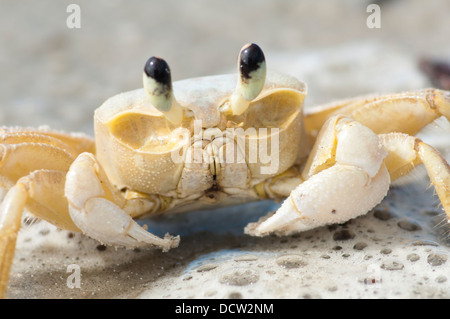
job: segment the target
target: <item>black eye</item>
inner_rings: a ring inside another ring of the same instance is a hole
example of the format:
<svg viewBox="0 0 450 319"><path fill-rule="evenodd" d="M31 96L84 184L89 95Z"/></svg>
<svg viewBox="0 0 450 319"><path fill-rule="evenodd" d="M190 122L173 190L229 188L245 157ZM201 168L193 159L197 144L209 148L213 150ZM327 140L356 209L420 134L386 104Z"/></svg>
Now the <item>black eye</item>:
<svg viewBox="0 0 450 319"><path fill-rule="evenodd" d="M154 57L149 58L145 65L144 70L145 74L149 77L153 79L160 84L165 85L171 86L171 76L170 69L166 61L160 58L152 56Z"/></svg>
<svg viewBox="0 0 450 319"><path fill-rule="evenodd" d="M251 73L259 69L262 63L265 62L265 58L263 52L259 46L253 43L252 43L242 49L240 53L240 72L242 76L246 79L251 79Z"/></svg>

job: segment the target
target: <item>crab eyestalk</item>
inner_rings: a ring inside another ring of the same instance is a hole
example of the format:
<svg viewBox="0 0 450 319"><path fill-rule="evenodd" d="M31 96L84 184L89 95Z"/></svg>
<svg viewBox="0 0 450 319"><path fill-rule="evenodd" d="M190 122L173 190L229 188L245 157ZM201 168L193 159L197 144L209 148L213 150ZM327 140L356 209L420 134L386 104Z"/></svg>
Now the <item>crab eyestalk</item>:
<svg viewBox="0 0 450 319"><path fill-rule="evenodd" d="M152 105L162 112L169 121L174 124L178 124L182 122L183 116L183 108L178 104L173 96L171 74L170 69L166 61L158 57L150 57L145 65L143 75L143 85Z"/></svg>
<svg viewBox="0 0 450 319"><path fill-rule="evenodd" d="M233 115L239 115L245 112L252 100L256 98L262 90L264 86L266 77L266 67L265 58L263 52L259 46L252 43L244 46L241 50L238 59L238 71L239 75L237 87L230 98L231 107Z"/></svg>

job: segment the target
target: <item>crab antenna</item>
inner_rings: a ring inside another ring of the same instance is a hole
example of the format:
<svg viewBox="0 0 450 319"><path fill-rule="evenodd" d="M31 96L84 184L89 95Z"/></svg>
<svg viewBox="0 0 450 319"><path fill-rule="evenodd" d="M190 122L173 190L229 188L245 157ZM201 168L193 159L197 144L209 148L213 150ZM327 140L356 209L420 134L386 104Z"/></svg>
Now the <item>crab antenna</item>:
<svg viewBox="0 0 450 319"><path fill-rule="evenodd" d="M173 96L172 87L172 83L170 69L166 61L158 57L154 57L149 58L145 65L143 75L143 85L152 105L162 112L167 119L174 124L180 124L183 118L183 109L176 101Z"/></svg>
<svg viewBox="0 0 450 319"><path fill-rule="evenodd" d="M238 59L238 67L239 77L236 89L230 98L232 113L235 115L240 115L247 109L251 101L257 97L264 87L266 75L266 66L265 59L262 49L257 45L252 43L244 46L241 50Z"/></svg>

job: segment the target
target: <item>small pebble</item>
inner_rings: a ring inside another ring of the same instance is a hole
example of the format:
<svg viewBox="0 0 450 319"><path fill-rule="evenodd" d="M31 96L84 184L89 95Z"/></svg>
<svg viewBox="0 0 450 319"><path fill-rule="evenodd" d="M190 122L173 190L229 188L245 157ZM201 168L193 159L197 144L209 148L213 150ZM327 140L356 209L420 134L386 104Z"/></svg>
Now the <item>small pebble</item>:
<svg viewBox="0 0 450 319"><path fill-rule="evenodd" d="M414 246L439 246L439 244L435 242L428 240L416 240L411 243Z"/></svg>
<svg viewBox="0 0 450 319"><path fill-rule="evenodd" d="M447 262L447 256L442 254L437 254L433 253L429 255L428 254L427 261L428 263L433 266L439 266Z"/></svg>
<svg viewBox="0 0 450 319"><path fill-rule="evenodd" d="M276 263L280 266L287 269L296 268L302 267L307 265L307 264L300 256L296 255L286 255L277 258Z"/></svg>
<svg viewBox="0 0 450 319"><path fill-rule="evenodd" d="M97 245L96 248L98 251L104 251L108 248L104 245Z"/></svg>
<svg viewBox="0 0 450 319"><path fill-rule="evenodd" d="M407 219L401 219L397 224L399 227L405 230L410 231L415 231L423 229L420 226L414 222Z"/></svg>
<svg viewBox="0 0 450 319"><path fill-rule="evenodd" d="M242 299L243 297L241 293L239 292L233 292L229 294L228 297L230 299Z"/></svg>
<svg viewBox="0 0 450 319"><path fill-rule="evenodd" d="M219 282L223 284L235 286L244 286L256 283L259 279L259 276L257 272L253 270L248 268L249 269L231 269L226 272L220 277Z"/></svg>
<svg viewBox="0 0 450 319"><path fill-rule="evenodd" d="M362 242L360 242L356 243L353 247L353 249L358 250L362 250L368 246L366 243Z"/></svg>
<svg viewBox="0 0 450 319"><path fill-rule="evenodd" d="M383 249L379 252L382 254L389 254L393 251L390 249Z"/></svg>
<svg viewBox="0 0 450 319"><path fill-rule="evenodd" d="M383 263L381 266L382 269L389 270L402 270L404 267L404 265L398 262L394 261L391 262Z"/></svg>
<svg viewBox="0 0 450 319"><path fill-rule="evenodd" d="M343 230L336 231L333 236L333 240L338 241L343 240L347 240L352 239L355 237L355 233L352 232L352 231L345 229L341 229Z"/></svg>
<svg viewBox="0 0 450 319"><path fill-rule="evenodd" d="M200 266L197 270L197 272L204 272L212 270L218 267L218 265L216 264L207 264Z"/></svg>
<svg viewBox="0 0 450 319"><path fill-rule="evenodd" d="M391 219L393 217L389 210L385 209L376 209L374 212L374 217L376 217L378 219L385 221Z"/></svg>
<svg viewBox="0 0 450 319"><path fill-rule="evenodd" d="M434 280L438 283L442 283L447 281L447 277L446 277L442 275L440 276L439 276Z"/></svg>
<svg viewBox="0 0 450 319"><path fill-rule="evenodd" d="M412 262L418 261L420 258L421 257L417 254L413 253L408 255L407 256L407 260L411 261Z"/></svg>

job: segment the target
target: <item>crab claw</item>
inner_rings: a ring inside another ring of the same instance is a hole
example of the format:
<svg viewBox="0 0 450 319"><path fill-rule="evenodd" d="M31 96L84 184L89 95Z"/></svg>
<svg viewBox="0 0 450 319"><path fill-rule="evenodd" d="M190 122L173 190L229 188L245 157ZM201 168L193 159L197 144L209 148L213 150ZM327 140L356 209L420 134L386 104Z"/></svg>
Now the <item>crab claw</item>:
<svg viewBox="0 0 450 319"><path fill-rule="evenodd" d="M173 96L172 87L172 83L170 69L166 61L158 57L154 57L149 58L145 65L143 75L143 85L152 105L162 112L169 121L174 124L180 124L183 118L183 109L176 101Z"/></svg>
<svg viewBox="0 0 450 319"><path fill-rule="evenodd" d="M230 98L231 108L234 115L239 115L245 112L251 101L257 97L264 87L266 75L266 67L265 58L263 52L259 46L252 43L244 46L241 50L238 59L238 67L239 77L237 86L235 91Z"/></svg>
<svg viewBox="0 0 450 319"><path fill-rule="evenodd" d="M147 231L136 222L125 210L126 201L108 180L105 173L98 160L90 153L85 152L79 155L71 165L66 177L65 188L65 196L68 200L69 214L74 224L85 234L93 238L106 245L119 246L130 248L155 246L161 248L164 252L179 245L179 236L174 237L167 234L165 237L161 238Z"/></svg>

